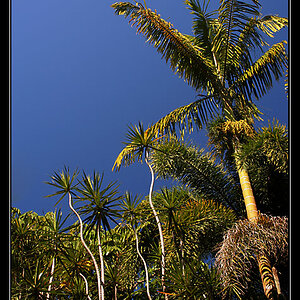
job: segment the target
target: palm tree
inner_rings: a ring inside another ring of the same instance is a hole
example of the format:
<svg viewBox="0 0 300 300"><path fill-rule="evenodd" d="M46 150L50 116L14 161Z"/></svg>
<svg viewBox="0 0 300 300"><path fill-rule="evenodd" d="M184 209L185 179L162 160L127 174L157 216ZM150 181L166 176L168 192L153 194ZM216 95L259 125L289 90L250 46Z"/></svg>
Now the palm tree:
<svg viewBox="0 0 300 300"><path fill-rule="evenodd" d="M232 203L239 203L242 196L234 176L220 165L216 165L210 154L203 154L203 150L198 149L193 146L185 144L175 139L171 139L157 146L159 151L152 151L152 160L154 168L158 175L164 178L171 178L179 180L183 184L187 184L195 191L207 197L211 197L219 202L223 203L228 206ZM215 145L215 154L218 153L224 165L238 161L244 166L243 171L243 175L248 175L246 168L256 160L256 164L253 166L256 173L267 165L263 160L266 160L275 167L274 168L286 173L288 144L285 127L277 125L273 127L264 128L255 136L253 128L242 122L230 122L222 120L216 120L209 128L210 143ZM266 268L270 264L266 255L262 256L257 256L262 278L266 293L271 295L265 288L272 283L273 288L275 289L275 282L272 278L270 271L270 267ZM235 150L231 143L233 137L238 138L242 146L236 159L232 159L232 155ZM249 200L255 201L250 183L243 184L242 177L242 192L245 188L244 195L250 192L251 197L246 198L245 204L251 203ZM258 221L258 214L254 215L252 204L245 207L248 215L256 217L251 221ZM263 183L266 179L256 176L255 181L265 191ZM239 215L243 212L238 205L236 211ZM258 164L263 161L263 165ZM263 155L266 157L262 160ZM269 196L264 194L264 197Z"/></svg>
<svg viewBox="0 0 300 300"><path fill-rule="evenodd" d="M67 240L70 239L69 235L65 234L65 232L68 228L63 227L68 217L62 219L62 214L61 209L56 210L53 212L49 212L43 217L38 218L38 225L42 234L40 241L41 245L43 249L43 255L50 255L51 261L51 267L48 291L46 294L46 299L49 299L53 281L56 263L56 261L61 261L61 256L66 254L65 245L64 245Z"/></svg>
<svg viewBox="0 0 300 300"><path fill-rule="evenodd" d="M209 116L214 118L214 113L218 111L225 115L232 115L235 107L239 108L244 114L258 116L259 112L252 100L257 99L266 93L272 86L273 78L278 80L287 64L287 58L284 47L285 41L273 45L264 50L267 45L262 36L262 32L272 38L274 33L287 26L287 19L272 15L262 17L259 12L260 5L257 0L247 2L232 0L221 0L219 8L212 12L208 12L208 1L186 0L187 6L193 16L193 28L194 36L183 34L174 28L172 24L164 20L157 12L150 9L140 3L118 2L112 5L116 14L130 17L130 23L137 28L137 33L144 35L148 42L155 47L165 61L170 64L170 68L198 92L198 99L190 104L177 108L153 125L156 134L163 134L167 132L174 132L177 125L183 135L185 130L192 131L195 124L200 129L206 124ZM259 57L254 57L254 48L263 54Z"/></svg>
<svg viewBox="0 0 300 300"><path fill-rule="evenodd" d="M98 265L94 256L90 249L86 243L83 236L83 223L81 218L78 212L74 209L73 204L72 195L76 196L74 191L79 183L73 184L78 175L78 171L76 169L71 176L69 168L65 167L64 170L59 173L55 171L53 176L51 176L52 181L45 183L58 188L58 191L52 194L45 197L50 197L60 195L62 196L59 199L56 204L57 204L68 194L68 200L69 206L72 211L77 217L80 224L80 239L84 247L91 257L92 261L93 261L97 277L98 291L98 300L104 300L103 294L101 292L102 289L101 284L101 280Z"/></svg>
<svg viewBox="0 0 300 300"><path fill-rule="evenodd" d="M229 156L234 157L234 161L236 169L237 170L243 195L248 220L256 225L259 221L259 215L256 203L246 164L243 164L240 158L243 144L250 139L254 139L255 133L253 126L249 125L249 123L244 120L225 120L220 119L212 125L210 125L209 133L210 139L210 143L216 145L220 153L224 151L231 153ZM279 293L271 267L271 263L267 254L263 253L257 254L257 261L265 295L269 299L275 299ZM221 143L217 144L219 140Z"/></svg>
<svg viewBox="0 0 300 300"><path fill-rule="evenodd" d="M130 22L137 27L137 32L143 34L171 66L172 71L176 72L190 85L197 90L199 99L189 104L176 109L153 125L154 133L161 134L168 132L174 132L177 124L183 136L185 129L191 131L194 123L200 130L209 118L218 112L227 119L227 130L238 131L241 126L245 129L252 123L253 116L258 118L259 111L253 102L253 97L257 99L266 93L272 87L273 77L278 80L287 64L287 58L284 47L285 41L272 45L265 53L262 47L267 45L261 36L261 31L271 37L276 32L287 25L287 19L271 15L263 17L259 15L259 1L248 3L240 1L222 0L219 9L211 13L207 12L207 3L200 4L199 0L187 0L186 3L194 16L193 28L194 36L183 35L174 29L173 25L163 20L157 12L153 12L145 6L139 3L133 4L129 2L118 2L112 5L116 14L132 17ZM258 218L258 211L247 171L236 158L236 165L245 202L248 218L255 222ZM240 150L240 143L235 133L231 142L237 156ZM251 50L258 48L263 54L256 60Z"/></svg>
<svg viewBox="0 0 300 300"><path fill-rule="evenodd" d="M88 203L80 208L81 213L86 216L84 222L88 223L90 229L96 227L96 231L98 243L98 247L100 262L101 286L101 291L102 297L104 300L104 264L101 243L101 226L105 231L106 229L110 230L110 225L109 221L115 222L114 217L118 216L117 212L113 208L117 205L117 201L122 197L117 195L118 192L117 187L115 182L109 183L106 187L102 188L103 178L104 175L100 176L100 174L94 171L93 175L93 179L89 176L84 173L82 180L80 184L82 188L77 188L77 190L83 196L78 198L83 201L88 201Z"/></svg>
<svg viewBox="0 0 300 300"><path fill-rule="evenodd" d="M139 249L139 242L137 230L137 225L138 211L137 206L140 200L140 198L136 196L132 199L131 193L127 192L126 192L122 202L120 206L121 207L122 219L128 221L134 233L136 244L136 250L139 256L143 263L145 272L147 296L149 300L151 300L149 281L149 277L147 264Z"/></svg>
<svg viewBox="0 0 300 300"><path fill-rule="evenodd" d="M127 135L127 141L123 142L126 146L120 153L117 158L113 166L113 171L115 167L118 171L122 164L126 166L132 164L136 159L142 163L143 157L146 163L149 168L151 175L151 182L149 190L149 202L151 209L156 221L159 233L160 238L161 254L161 278L163 294L165 291L165 286L164 282L165 272L165 249L164 240L161 222L155 209L152 201L152 197L153 189L155 178L154 174L153 169L149 160L149 151L154 148L159 138L155 138L155 134L153 129L148 129L144 132L143 124L139 122L139 126L135 126L129 127L129 131ZM165 300L169 297L165 294Z"/></svg>

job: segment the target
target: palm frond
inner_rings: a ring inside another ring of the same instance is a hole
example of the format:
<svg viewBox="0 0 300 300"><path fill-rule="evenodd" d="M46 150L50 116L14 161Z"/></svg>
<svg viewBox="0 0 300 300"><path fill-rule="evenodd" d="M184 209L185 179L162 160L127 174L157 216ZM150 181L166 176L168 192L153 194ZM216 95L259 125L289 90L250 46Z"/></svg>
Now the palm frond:
<svg viewBox="0 0 300 300"><path fill-rule="evenodd" d="M84 205L79 209L81 213L87 217L83 221L89 223L89 231L97 225L98 230L102 224L104 229L110 229L110 225L109 220L116 223L114 218L119 216L117 212L114 208L118 205L118 200L122 199L118 194L118 185L116 185L116 182L111 182L107 184L107 186L103 187L103 182L104 174L100 175L98 172L94 171L92 178L84 172L83 173L82 179L80 182L81 188L77 188L77 191L83 196L77 198L84 201L88 201L88 203Z"/></svg>
<svg viewBox="0 0 300 300"><path fill-rule="evenodd" d="M136 158L140 162L142 162L143 156L149 148L153 147L161 137L155 138L155 133L152 127L150 127L145 131L143 125L140 121L138 126L134 125L128 126L127 141L123 142L126 146L120 153L114 163L112 170L119 170L122 164L125 166L128 166L135 162Z"/></svg>
<svg viewBox="0 0 300 300"><path fill-rule="evenodd" d="M238 94L243 94L247 100L251 100L252 93L257 99L262 96L272 87L273 81L272 77L274 76L277 81L287 65L287 57L284 45L286 42L284 41L279 43L275 44L268 50L257 60L247 69L243 71L243 73L232 85L228 90L233 90Z"/></svg>
<svg viewBox="0 0 300 300"><path fill-rule="evenodd" d="M51 181L47 182L44 182L47 184L55 187L59 190L53 194L45 196L46 197L50 197L54 196L61 195L61 196L55 205L57 205L64 197L67 193L70 193L74 195L73 189L75 188L77 184L74 184L74 181L79 173L77 169L71 175L70 172L69 167L65 166L63 170L60 172L54 172L54 175L51 176Z"/></svg>
<svg viewBox="0 0 300 300"><path fill-rule="evenodd" d="M153 151L152 158L154 169L159 176L165 178L172 178L178 180L183 184L187 185L207 199L211 199L230 207L236 211L239 211L239 204L241 196L239 188L235 183L230 174L229 174L207 154L203 154L203 150L186 144L175 139L171 138L170 141L166 141L158 146L158 151Z"/></svg>
<svg viewBox="0 0 300 300"><path fill-rule="evenodd" d="M282 29L283 28L288 26L288 19L286 18L280 17L276 15L266 15L257 22L257 27L259 28L266 34L270 37L274 37L273 33L275 33Z"/></svg>
<svg viewBox="0 0 300 300"><path fill-rule="evenodd" d="M220 89L220 84L215 78L213 65L206 58L202 51L202 49L194 44L191 40L174 28L172 24L166 21L155 11L154 12L147 8L145 8L140 4L134 5L127 2L118 2L112 5L116 14L123 15L131 17L130 22L132 25L137 27L137 33L144 35L149 43L153 45L166 61L167 63L170 62L170 68L190 85L196 88L197 90L202 89L207 90L207 83L208 79L212 84L211 89Z"/></svg>
<svg viewBox="0 0 300 300"><path fill-rule="evenodd" d="M275 123L275 121L267 127L263 127L259 130L254 139L250 139L248 143L243 145L239 154L237 154L239 160L244 164L246 168L250 168L254 165L256 165L255 160L258 161L259 157L263 156L267 159L268 163L272 165L277 172L288 174L288 151L289 153L288 140L287 129L285 125L279 124L278 119Z"/></svg>
<svg viewBox="0 0 300 300"><path fill-rule="evenodd" d="M216 100L211 96L202 96L200 95L199 99L189 104L180 107L174 110L158 121L151 127L156 135L170 134L176 134L176 127L178 127L182 138L186 132L190 133L194 130L194 126L198 129L202 129L207 122L209 118L213 116L217 111L218 105Z"/></svg>
<svg viewBox="0 0 300 300"><path fill-rule="evenodd" d="M224 42L221 46L220 54L222 55L222 61L224 62L222 71L224 81L227 70L227 63L230 59L234 57L235 47L237 44L241 32L251 17L259 15L259 5L258 1L254 0L247 3L243 1L231 0L220 0L219 14L218 18L220 23L225 31L220 37Z"/></svg>

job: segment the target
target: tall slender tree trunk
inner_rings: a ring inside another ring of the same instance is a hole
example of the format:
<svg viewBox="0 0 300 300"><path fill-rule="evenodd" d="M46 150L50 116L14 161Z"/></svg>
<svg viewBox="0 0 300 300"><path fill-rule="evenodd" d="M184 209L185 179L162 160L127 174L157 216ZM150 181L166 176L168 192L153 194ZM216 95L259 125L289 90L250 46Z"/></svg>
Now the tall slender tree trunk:
<svg viewBox="0 0 300 300"><path fill-rule="evenodd" d="M48 293L46 295L46 299L49 299L50 297L50 293L52 284L54 271L55 267L55 257L54 255L52 262L50 274L50 277L48 289Z"/></svg>
<svg viewBox="0 0 300 300"><path fill-rule="evenodd" d="M82 243L84 247L87 251L91 257L96 271L98 288L98 298L99 300L103 300L101 292L101 282L100 278L99 269L96 261L94 256L89 248L86 244L83 237L83 224L82 220L80 216L77 212L73 207L72 202L72 197L70 192L68 193L69 199L69 205L70 209L74 212L78 219L80 223L80 238Z"/></svg>
<svg viewBox="0 0 300 300"><path fill-rule="evenodd" d="M85 276L81 273L78 274L84 279L86 291L86 295L88 299L88 300L92 300L91 299L89 296L89 291L87 279L86 280Z"/></svg>
<svg viewBox="0 0 300 300"><path fill-rule="evenodd" d="M139 250L139 244L138 237L136 229L135 229L132 224L132 227L134 231L136 243L136 249L138 254L144 265L146 280L146 287L148 299L150 300L152 299L150 294L149 285L149 279L147 266L146 262L143 257Z"/></svg>
<svg viewBox="0 0 300 300"><path fill-rule="evenodd" d="M151 182L149 192L149 203L156 221L158 227L160 239L161 250L162 254L161 259L161 273L162 291L165 293L165 286L164 282L165 276L165 248L163 234L161 223L159 219L158 215L154 207L152 200L152 195L154 183L154 173L150 163L149 164L148 158L149 154L147 150L146 151L145 160L150 170L151 174ZM165 299L168 300L168 295L164 294L165 295Z"/></svg>
<svg viewBox="0 0 300 300"><path fill-rule="evenodd" d="M100 234L100 225L98 225L97 232L98 246L100 262L100 268L101 286L101 290L102 300L104 300L104 279L105 281L104 274L104 263L102 250Z"/></svg>
<svg viewBox="0 0 300 300"><path fill-rule="evenodd" d="M247 214L247 217L250 222L257 224L259 216L252 188L249 177L248 172L244 167L240 165L240 163L236 157L236 165L239 177L244 200ZM271 265L269 260L267 256L262 254L257 257L258 265L263 287L264 293L267 299L273 300L277 299L277 291ZM238 151L236 147L236 152Z"/></svg>

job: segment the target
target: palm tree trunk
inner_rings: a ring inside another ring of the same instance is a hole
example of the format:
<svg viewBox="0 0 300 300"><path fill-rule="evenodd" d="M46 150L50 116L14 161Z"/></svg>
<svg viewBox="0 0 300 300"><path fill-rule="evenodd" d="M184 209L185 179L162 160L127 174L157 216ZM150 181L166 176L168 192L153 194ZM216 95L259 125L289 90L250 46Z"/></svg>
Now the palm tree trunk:
<svg viewBox="0 0 300 300"><path fill-rule="evenodd" d="M250 222L257 224L259 216L252 188L249 177L248 172L240 163L236 157L236 164L237 168L244 200L247 214L247 217ZM266 256L261 254L257 258L260 273L263 287L265 295L268 299L273 300L277 299L277 291L272 271L271 265L269 260Z"/></svg>
<svg viewBox="0 0 300 300"><path fill-rule="evenodd" d="M100 266L101 280L101 290L102 300L104 300L104 268L104 263L102 249L101 245L100 232L100 225L98 224L97 232L98 246L100 262Z"/></svg>
<svg viewBox="0 0 300 300"><path fill-rule="evenodd" d="M258 264L264 291L265 295L268 299L276 300L278 299L277 290L275 282L273 275L271 264L267 256L263 255L259 255L258 260Z"/></svg>
<svg viewBox="0 0 300 300"><path fill-rule="evenodd" d="M152 195L154 183L154 173L150 163L149 164L148 157L149 153L146 150L145 160L150 170L151 174L151 182L149 192L149 203L156 221L158 227L160 239L161 249L162 254L161 261L161 265L162 269L161 273L162 291L165 292L164 277L165 279L165 248L163 235L161 223L158 216L153 204L152 199ZM168 297L166 293L165 295L165 299L168 300Z"/></svg>
<svg viewBox="0 0 300 300"><path fill-rule="evenodd" d="M257 223L258 219L258 212L250 181L248 173L246 169L244 168L240 168L239 170L238 168L238 173L240 181L240 183L246 208L247 216L248 220L251 222Z"/></svg>
<svg viewBox="0 0 300 300"><path fill-rule="evenodd" d="M138 254L144 265L145 272L146 278L146 287L148 299L150 300L152 299L150 294L149 285L149 279L147 266L146 262L143 257L139 250L139 245L138 236L135 228L133 228L135 236L136 242L136 249Z"/></svg>
<svg viewBox="0 0 300 300"><path fill-rule="evenodd" d="M74 208L73 209L72 202L72 197L70 192L68 193L69 199L69 205L70 209L74 212L78 219L80 223L80 238L82 243L84 247L90 255L94 264L95 269L96 271L98 287L98 299L100 300L104 299L102 298L101 289L101 282L100 278L99 269L96 261L94 256L89 248L86 244L83 237L83 224L82 220L80 216Z"/></svg>

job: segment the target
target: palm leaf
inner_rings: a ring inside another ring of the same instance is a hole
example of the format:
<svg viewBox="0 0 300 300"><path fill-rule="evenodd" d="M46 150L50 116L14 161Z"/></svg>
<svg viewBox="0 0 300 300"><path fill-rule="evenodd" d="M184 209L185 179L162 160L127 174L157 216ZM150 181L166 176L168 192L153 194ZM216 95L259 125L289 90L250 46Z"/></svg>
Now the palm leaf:
<svg viewBox="0 0 300 300"><path fill-rule="evenodd" d="M267 90L271 88L273 82L272 77L273 75L277 81L282 75L285 66L287 68L287 58L284 45L286 42L285 41L275 44L268 50L257 60L247 69L243 71L243 73L232 85L228 90L234 90L236 94L242 94L249 100L251 100L252 92L256 98L258 98L265 94Z"/></svg>
<svg viewBox="0 0 300 300"><path fill-rule="evenodd" d="M214 116L217 111L218 103L212 96L200 96L199 99L189 104L180 107L174 110L158 121L151 127L153 131L156 135L161 135L171 133L176 135L176 126L180 129L180 134L183 138L185 132L192 133L195 124L197 129L202 129L203 125L205 125L210 117Z"/></svg>
<svg viewBox="0 0 300 300"><path fill-rule="evenodd" d="M201 48L195 45L191 40L174 28L172 24L164 20L156 11L154 12L147 8L145 8L140 4L136 5L126 2L118 2L112 5L116 14L123 15L131 17L130 23L136 26L138 34L143 34L149 43L153 45L166 61L170 63L171 69L189 84L197 89L201 89L208 90L207 81L209 80L212 84L210 91L213 89L219 89L220 84L215 78L213 65L206 58Z"/></svg>
<svg viewBox="0 0 300 300"><path fill-rule="evenodd" d="M60 172L54 172L54 175L51 176L51 181L47 182L44 182L47 184L55 187L58 188L58 191L50 195L44 196L46 197L50 197L54 196L61 195L61 196L55 205L56 205L64 198L67 193L70 193L74 195L74 192L71 190L74 189L78 183L77 184L73 184L73 183L76 178L78 174L78 170L76 169L71 176L69 168L65 166L63 170Z"/></svg>
<svg viewBox="0 0 300 300"><path fill-rule="evenodd" d="M166 141L158 146L158 151L153 151L152 156L152 160L155 172L162 178L170 178L178 180L183 184L187 185L199 194L204 196L207 199L213 199L217 202L233 208L236 212L240 212L240 200L241 196L239 186L235 184L234 179L218 164L207 154L203 154L204 149L199 149L190 145L178 141L174 138L171 138L170 141Z"/></svg>
<svg viewBox="0 0 300 300"><path fill-rule="evenodd" d="M143 125L140 121L138 126L132 125L128 127L127 140L123 142L126 146L120 153L114 163L112 170L116 168L117 172L120 169L121 165L128 166L135 162L136 158L140 162L142 162L143 156L148 150L154 147L156 143L161 137L155 138L155 133L152 127L150 127L146 130L144 130Z"/></svg>
<svg viewBox="0 0 300 300"><path fill-rule="evenodd" d="M223 78L224 82L227 69L227 63L230 59L234 57L235 47L239 39L240 34L243 29L250 18L259 14L258 10L260 6L257 0L249 1L252 3L247 3L242 1L232 0L220 0L219 14L218 18L220 23L225 30L220 37L225 42L221 44L220 52L222 55L223 66L222 70Z"/></svg>
<svg viewBox="0 0 300 300"><path fill-rule="evenodd" d="M261 29L264 33L271 37L273 37L273 33L275 33L285 27L288 26L288 19L286 18L280 17L276 15L266 15L257 22L257 27Z"/></svg>

